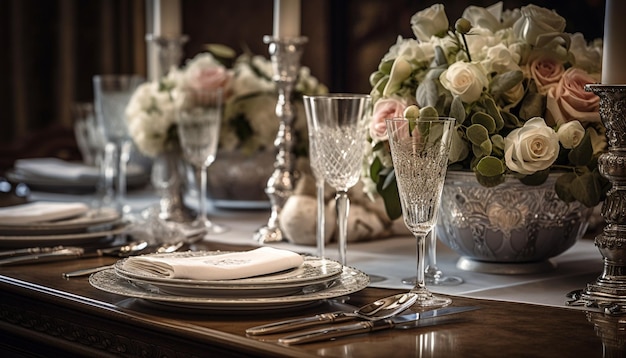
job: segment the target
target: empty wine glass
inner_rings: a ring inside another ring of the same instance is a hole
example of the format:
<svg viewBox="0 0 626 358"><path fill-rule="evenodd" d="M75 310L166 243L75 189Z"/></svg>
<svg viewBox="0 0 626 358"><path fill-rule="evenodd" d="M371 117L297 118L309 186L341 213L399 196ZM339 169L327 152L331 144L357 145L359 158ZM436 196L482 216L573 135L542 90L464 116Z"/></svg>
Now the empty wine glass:
<svg viewBox="0 0 626 358"><path fill-rule="evenodd" d="M104 163L108 165L113 164L115 168L107 168L104 172L113 173L116 179L115 201L118 210L126 215L130 211L130 207L125 203L126 187L127 166L132 146L132 140L127 128L125 112L126 107L135 89L145 80L141 77L136 75L97 75L93 77L96 119L99 127L106 141L114 146L114 160Z"/></svg>
<svg viewBox="0 0 626 358"><path fill-rule="evenodd" d="M336 202L339 248L339 260L341 264L346 265L347 222L349 211L349 200L346 191L358 182L360 175L367 130L365 119L371 104L371 96L362 94L330 94L314 96L303 96L310 117L307 121L312 153L313 161L316 165L319 173L329 185L336 189Z"/></svg>
<svg viewBox="0 0 626 358"><path fill-rule="evenodd" d="M205 228L208 234L218 234L227 231L226 227L211 222L207 216L206 199L207 181L207 169L215 159L218 145L221 120L222 90L218 89L209 91L186 89L181 92L177 102L177 125L180 143L185 158L193 167L197 178L199 197L199 211L197 219L191 224L195 227Z"/></svg>
<svg viewBox="0 0 626 358"><path fill-rule="evenodd" d="M416 283L410 291L418 296L415 306L422 308L441 307L451 304L451 299L434 295L425 287L425 277L424 259L426 235L433 229L436 222L447 166L451 134L455 122L454 118L440 118L400 119L386 119L387 130L404 220L405 224L415 237L417 242L417 268Z"/></svg>
<svg viewBox="0 0 626 358"><path fill-rule="evenodd" d="M427 263L425 270L425 282L430 285L441 286L453 286L458 285L464 282L462 278L455 276L448 276L437 266L436 255L437 238L435 229L432 229L428 236L429 239L427 243ZM402 279L402 283L406 284L415 285L417 278L415 277L406 278Z"/></svg>

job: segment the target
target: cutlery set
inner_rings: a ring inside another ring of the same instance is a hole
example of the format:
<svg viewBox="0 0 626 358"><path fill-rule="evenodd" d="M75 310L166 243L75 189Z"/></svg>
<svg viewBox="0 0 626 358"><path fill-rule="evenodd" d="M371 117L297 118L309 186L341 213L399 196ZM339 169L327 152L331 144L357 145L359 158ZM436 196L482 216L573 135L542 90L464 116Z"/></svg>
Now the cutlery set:
<svg viewBox="0 0 626 358"><path fill-rule="evenodd" d="M423 312L400 315L385 315L381 317L361 315L339 312L318 315L276 322L247 329L246 333L251 336L257 336L296 331L308 327L319 325L324 325L352 320L360 320L359 322L319 328L292 334L279 338L278 343L286 345L294 345L328 340L345 336L353 335L389 329L408 329L436 325L451 322L451 320L445 320L441 317L479 309L475 306L464 306L462 307L446 307ZM378 300L354 312L370 306L374 306Z"/></svg>

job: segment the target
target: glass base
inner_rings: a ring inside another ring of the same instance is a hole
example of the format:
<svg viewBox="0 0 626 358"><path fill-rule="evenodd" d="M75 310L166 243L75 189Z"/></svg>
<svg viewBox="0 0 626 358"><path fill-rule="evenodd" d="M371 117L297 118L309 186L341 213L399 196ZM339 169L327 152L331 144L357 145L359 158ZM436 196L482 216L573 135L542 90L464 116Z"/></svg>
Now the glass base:
<svg viewBox="0 0 626 358"><path fill-rule="evenodd" d="M427 285L442 286L454 286L462 284L465 281L461 278L456 276L434 276L436 277L425 275L425 282ZM408 278L403 278L401 281L403 284L415 286L416 282L416 277L410 277Z"/></svg>
<svg viewBox="0 0 626 358"><path fill-rule="evenodd" d="M451 304L452 300L450 298L434 295L428 290L424 289L415 288L410 291L417 296L417 300L415 302L412 307L413 310L428 310L438 308L445 307Z"/></svg>

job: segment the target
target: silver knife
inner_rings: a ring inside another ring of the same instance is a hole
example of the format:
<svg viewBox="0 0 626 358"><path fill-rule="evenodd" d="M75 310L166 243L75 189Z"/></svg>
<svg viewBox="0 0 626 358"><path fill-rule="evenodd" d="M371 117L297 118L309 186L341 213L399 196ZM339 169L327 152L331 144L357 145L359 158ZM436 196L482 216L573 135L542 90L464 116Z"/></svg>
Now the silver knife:
<svg viewBox="0 0 626 358"><path fill-rule="evenodd" d="M249 328L245 331L249 335L263 335L293 331L308 327L324 324L344 322L358 318L350 313L347 314L342 311L337 311L328 313L320 314L308 317L285 320Z"/></svg>
<svg viewBox="0 0 626 358"><path fill-rule="evenodd" d="M479 307L473 306L465 306L463 307L449 307L418 313L409 314L393 317L388 319L373 321L362 321L355 323L330 327L308 331L284 337L278 340L279 344L291 345L315 342L346 336L400 327L404 327L408 324L410 328L438 324L434 318L479 309Z"/></svg>
<svg viewBox="0 0 626 358"><path fill-rule="evenodd" d="M66 247L61 249L49 252L45 252L38 254L33 254L21 256L17 256L0 259L0 266L7 265L15 265L20 264L35 263L57 261L76 258L82 257L86 251L82 248L76 247Z"/></svg>
<svg viewBox="0 0 626 358"><path fill-rule="evenodd" d="M0 258L10 257L44 253L60 250L65 248L62 246L58 246L54 247L35 247L19 249L0 251Z"/></svg>

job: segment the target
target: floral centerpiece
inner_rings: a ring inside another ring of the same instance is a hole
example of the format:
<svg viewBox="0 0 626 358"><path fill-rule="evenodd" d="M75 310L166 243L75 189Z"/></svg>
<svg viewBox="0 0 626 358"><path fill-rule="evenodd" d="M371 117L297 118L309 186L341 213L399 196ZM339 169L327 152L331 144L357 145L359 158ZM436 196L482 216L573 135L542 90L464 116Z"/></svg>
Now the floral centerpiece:
<svg viewBox="0 0 626 358"><path fill-rule="evenodd" d="M533 5L504 11L500 2L488 8L469 6L451 29L443 4L437 4L415 14L410 21L416 38L399 38L384 56L377 71L371 75L373 114L370 126L371 150L366 156L363 177L366 192L381 195L391 219L401 215L384 122L385 118L402 116L408 106L418 106L420 116L453 116L457 121L449 162L449 170L459 169L473 172L477 181L485 187L496 187L512 175L526 185L538 185L544 182L552 171L561 173L554 188L564 202L578 201L589 207L595 206L605 197L609 184L598 172L597 158L606 148L605 130L599 118L599 97L584 90L585 84L599 82L601 59L601 41L587 43L582 34L564 33L566 20L553 11Z"/></svg>
<svg viewBox="0 0 626 358"><path fill-rule="evenodd" d="M224 88L224 112L220 135L220 150L232 151L239 150L249 154L274 148L273 144L279 125L275 112L277 98L276 85L271 79L272 73L271 62L266 58L248 53L244 53L234 60L215 55L211 52L204 52L197 55L180 68L172 67L166 76L158 80L144 83L135 91L126 109L127 121L130 134L140 151L145 154L152 157L178 146L175 109L176 93L184 88L209 89ZM295 95L323 93L327 88L310 74L309 68L301 67ZM303 109L297 113L302 117L295 120L296 134L301 141L300 153L306 153L306 122ZM224 47L220 46L219 54L235 52L224 51ZM231 68L225 66L229 62L233 63Z"/></svg>

